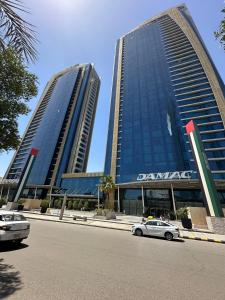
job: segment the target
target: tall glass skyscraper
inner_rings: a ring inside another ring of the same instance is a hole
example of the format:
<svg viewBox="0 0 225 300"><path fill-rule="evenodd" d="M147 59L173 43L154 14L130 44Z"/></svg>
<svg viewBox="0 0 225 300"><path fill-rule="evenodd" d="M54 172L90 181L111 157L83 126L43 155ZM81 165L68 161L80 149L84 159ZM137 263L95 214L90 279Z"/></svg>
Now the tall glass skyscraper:
<svg viewBox="0 0 225 300"><path fill-rule="evenodd" d="M208 159L214 178L220 180L225 179L225 102L224 98L225 92L224 85L210 57L185 4L171 9L145 22L118 40L116 50L109 125L105 167L105 174L111 174L117 184L135 182L139 174L193 170L193 178L197 178L196 170L189 141L185 131L185 125L192 119L197 123Z"/></svg>
<svg viewBox="0 0 225 300"><path fill-rule="evenodd" d="M79 64L68 68L54 75L48 83L43 93L35 111L28 125L20 146L14 156L5 176L8 179L19 179L28 158L31 148L37 148L39 152L28 179L27 186L40 186L47 187L60 186L61 176L64 173L72 173L85 172L86 170L91 138L100 84L99 78L92 64Z"/></svg>

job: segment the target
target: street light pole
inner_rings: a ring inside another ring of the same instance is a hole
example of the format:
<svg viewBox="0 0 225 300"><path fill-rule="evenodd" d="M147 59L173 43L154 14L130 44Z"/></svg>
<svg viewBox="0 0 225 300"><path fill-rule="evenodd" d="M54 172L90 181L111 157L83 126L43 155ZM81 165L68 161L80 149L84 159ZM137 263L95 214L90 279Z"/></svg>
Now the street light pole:
<svg viewBox="0 0 225 300"><path fill-rule="evenodd" d="M51 207L52 201L52 187L51 185L50 191L49 204L49 209Z"/></svg>
<svg viewBox="0 0 225 300"><path fill-rule="evenodd" d="M99 185L98 188L98 209L100 209L100 196Z"/></svg>
<svg viewBox="0 0 225 300"><path fill-rule="evenodd" d="M10 187L9 185L6 198L7 202L9 201L9 195L10 191Z"/></svg>
<svg viewBox="0 0 225 300"><path fill-rule="evenodd" d="M174 213L177 221L177 218L176 207L174 193L173 186L171 183L171 190L172 198Z"/></svg>
<svg viewBox="0 0 225 300"><path fill-rule="evenodd" d="M118 185L118 212L120 212L120 189Z"/></svg>
<svg viewBox="0 0 225 300"><path fill-rule="evenodd" d="M141 187L142 195L142 199L143 211L143 215L145 213L145 209L144 198L144 190L142 185Z"/></svg>
<svg viewBox="0 0 225 300"><path fill-rule="evenodd" d="M37 186L35 189L34 199L36 199L37 193Z"/></svg>

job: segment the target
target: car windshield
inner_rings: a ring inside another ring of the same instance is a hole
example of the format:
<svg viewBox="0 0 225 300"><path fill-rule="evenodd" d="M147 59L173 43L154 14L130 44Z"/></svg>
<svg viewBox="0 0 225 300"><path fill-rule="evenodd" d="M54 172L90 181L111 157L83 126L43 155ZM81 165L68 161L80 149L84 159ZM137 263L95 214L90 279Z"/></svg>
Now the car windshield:
<svg viewBox="0 0 225 300"><path fill-rule="evenodd" d="M6 215L0 215L0 221L10 222L13 221L25 221L26 219L23 215L15 214L8 214Z"/></svg>

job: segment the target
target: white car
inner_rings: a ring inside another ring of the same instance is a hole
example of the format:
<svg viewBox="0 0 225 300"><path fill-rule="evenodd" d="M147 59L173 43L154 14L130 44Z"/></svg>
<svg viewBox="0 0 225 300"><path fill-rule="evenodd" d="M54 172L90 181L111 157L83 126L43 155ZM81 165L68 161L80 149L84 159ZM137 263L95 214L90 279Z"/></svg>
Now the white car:
<svg viewBox="0 0 225 300"><path fill-rule="evenodd" d="M168 240L170 240L175 239L179 237L179 229L178 227L167 222L166 222L159 220L150 220L144 223L135 224L133 225L131 230L132 234L139 236L146 235L159 237L163 237Z"/></svg>
<svg viewBox="0 0 225 300"><path fill-rule="evenodd" d="M21 243L24 238L25 240L28 236L30 231L30 224L22 214L17 212L0 210L0 242L7 241L13 241L17 243Z"/></svg>

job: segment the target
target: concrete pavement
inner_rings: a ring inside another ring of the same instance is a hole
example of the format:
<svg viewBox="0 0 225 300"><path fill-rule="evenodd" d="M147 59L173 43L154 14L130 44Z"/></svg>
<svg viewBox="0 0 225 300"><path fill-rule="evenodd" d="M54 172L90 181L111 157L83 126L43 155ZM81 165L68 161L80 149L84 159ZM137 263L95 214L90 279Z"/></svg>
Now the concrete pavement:
<svg viewBox="0 0 225 300"><path fill-rule="evenodd" d="M49 215L37 213L24 212L24 214L27 218L45 221L59 222L86 226L97 227L109 229L128 231L130 231L133 223L129 221L122 219L120 215L117 220L99 220L88 217L87 221L78 220L74 221L70 215L65 216L61 222L56 215ZM212 242L221 243L225 244L225 236L223 235L216 234L205 232L188 231L180 228L180 236L181 238ZM135 222L140 222L141 218L136 216ZM89 216L82 211L81 215Z"/></svg>
<svg viewBox="0 0 225 300"><path fill-rule="evenodd" d="M11 247L0 248L1 259L0 264L0 298L12 300L90 300L135 300L139 299L164 300L176 300L185 299L200 300L219 300L224 299L225 258L224 245L209 243L197 243L190 240L169 242L162 239L143 237L139 238L123 231L110 230L101 228L74 226L52 222L45 222L37 220L31 220L31 233L29 238L25 240L23 245L15 250Z"/></svg>

